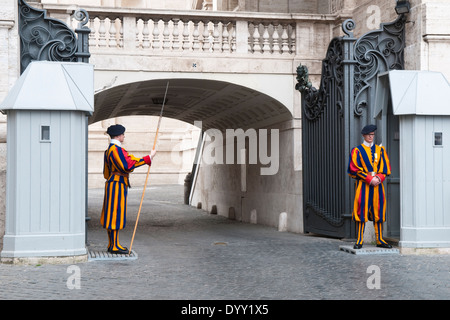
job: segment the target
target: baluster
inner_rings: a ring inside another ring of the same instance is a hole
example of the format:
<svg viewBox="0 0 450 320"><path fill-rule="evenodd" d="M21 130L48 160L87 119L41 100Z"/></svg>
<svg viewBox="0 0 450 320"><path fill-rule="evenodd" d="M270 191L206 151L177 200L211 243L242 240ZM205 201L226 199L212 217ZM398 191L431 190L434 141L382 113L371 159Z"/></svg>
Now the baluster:
<svg viewBox="0 0 450 320"><path fill-rule="evenodd" d="M164 38L164 31L165 23L163 19L161 18L156 25L157 25L158 30L159 46L159 50L162 51L164 50L165 43Z"/></svg>
<svg viewBox="0 0 450 320"><path fill-rule="evenodd" d="M197 51L200 49L199 36L199 21L193 21L194 26L192 36L193 36L193 40L192 51Z"/></svg>
<svg viewBox="0 0 450 320"><path fill-rule="evenodd" d="M163 44L162 49L165 50L169 50L171 47L170 39L169 34L170 36L169 29L169 24L170 20L166 21L162 20L163 25L163 29L162 38L163 36L162 42Z"/></svg>
<svg viewBox="0 0 450 320"><path fill-rule="evenodd" d="M109 37L109 48L110 46L112 48L117 47L116 32L116 30L115 19L110 19Z"/></svg>
<svg viewBox="0 0 450 320"><path fill-rule="evenodd" d="M258 53L262 53L262 52L261 43L260 45L261 38L259 30L259 24L254 24L253 41L253 52Z"/></svg>
<svg viewBox="0 0 450 320"><path fill-rule="evenodd" d="M150 49L154 49L154 43L153 45L154 39L153 32L155 25L154 21L152 19L148 19L147 22L147 26L149 33L149 47Z"/></svg>
<svg viewBox="0 0 450 320"><path fill-rule="evenodd" d="M223 48L223 52L230 52L230 48L231 50L229 35L228 26L232 24L230 23L223 25L223 34L222 32L223 45L222 50Z"/></svg>
<svg viewBox="0 0 450 320"><path fill-rule="evenodd" d="M289 25L287 26L291 29L290 32L290 38L289 36L290 42L290 46L289 44L290 49L289 53L291 54L296 52L296 28L295 24L293 25Z"/></svg>
<svg viewBox="0 0 450 320"><path fill-rule="evenodd" d="M213 51L216 52L222 52L222 28L223 24L220 22L214 22L213 43Z"/></svg>
<svg viewBox="0 0 450 320"><path fill-rule="evenodd" d="M273 41L272 45L273 53L277 53L277 54L281 53L281 45L280 47L281 38L279 34L279 29L281 25L279 24L277 25L273 25L273 29L272 40Z"/></svg>
<svg viewBox="0 0 450 320"><path fill-rule="evenodd" d="M208 50L209 40L208 42L209 32L208 30L209 26L209 22L204 22L203 20L202 24L201 35L200 33L199 39L201 39L201 50L202 52L206 52Z"/></svg>
<svg viewBox="0 0 450 320"><path fill-rule="evenodd" d="M214 24L213 22L209 22L208 25L208 40L209 52L213 52L214 38L214 34L213 36L214 30Z"/></svg>
<svg viewBox="0 0 450 320"><path fill-rule="evenodd" d="M177 51L180 49L179 30L179 19L175 18L173 20L172 43L172 50Z"/></svg>
<svg viewBox="0 0 450 320"><path fill-rule="evenodd" d="M135 38L136 48L141 48L142 46L142 42L143 38L142 34L143 30L143 26L144 22L142 18L136 18L135 33Z"/></svg>
<svg viewBox="0 0 450 320"><path fill-rule="evenodd" d="M289 44L289 39L287 30L289 26L290 25L285 25L283 26L282 27L282 32L281 41L282 45L281 52L283 54L290 53Z"/></svg>
<svg viewBox="0 0 450 320"><path fill-rule="evenodd" d="M97 47L98 45L97 38L98 40L97 27L95 21L95 20L99 18L92 18L92 16L89 20L89 26L87 26L91 29L91 33L89 35L89 46L92 47Z"/></svg>
<svg viewBox="0 0 450 320"><path fill-rule="evenodd" d="M99 21L100 23L98 31L99 36L98 37L98 46L101 47L106 47L106 36L105 19L100 17L99 17Z"/></svg>
<svg viewBox="0 0 450 320"><path fill-rule="evenodd" d="M118 46L121 48L123 48L124 44L122 43L124 42L123 35L123 19L120 19L119 17L120 29L119 27L118 40Z"/></svg>
<svg viewBox="0 0 450 320"><path fill-rule="evenodd" d="M183 22L182 20L183 26L183 36L182 34L183 40L182 47L182 51L188 51L190 47L190 38L189 25L189 21Z"/></svg>
<svg viewBox="0 0 450 320"><path fill-rule="evenodd" d="M247 31L248 29L247 36L247 49L249 53L254 53L254 38L253 36L255 27L253 23L248 23Z"/></svg>
<svg viewBox="0 0 450 320"><path fill-rule="evenodd" d="M228 31L229 33L229 37L228 41L230 48L230 52L236 52L236 28L234 22L230 22L229 25Z"/></svg>
<svg viewBox="0 0 450 320"><path fill-rule="evenodd" d="M270 38L268 30L268 25L264 25L263 23L264 32L263 33L263 47L262 49L263 53L271 53L270 40Z"/></svg>
<svg viewBox="0 0 450 320"><path fill-rule="evenodd" d="M159 26L159 21L158 19L154 19L153 22L154 26L153 27L153 33L152 31L153 39L152 48L156 50L161 49L160 40L159 35L160 37Z"/></svg>
<svg viewBox="0 0 450 320"><path fill-rule="evenodd" d="M151 47L150 41L150 37L149 22L148 20L143 20L142 39L142 46L145 50L146 49Z"/></svg>

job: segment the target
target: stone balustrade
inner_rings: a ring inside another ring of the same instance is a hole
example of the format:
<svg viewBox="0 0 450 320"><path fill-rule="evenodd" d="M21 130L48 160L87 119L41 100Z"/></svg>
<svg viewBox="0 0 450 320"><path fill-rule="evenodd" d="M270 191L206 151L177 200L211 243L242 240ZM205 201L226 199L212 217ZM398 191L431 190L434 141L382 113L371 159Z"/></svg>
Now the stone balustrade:
<svg viewBox="0 0 450 320"><path fill-rule="evenodd" d="M198 15L151 13L138 13L134 16L129 16L122 12L102 12L90 11L90 20L88 26L92 29L89 42L91 50L100 49L111 49L116 50L122 48L146 51L150 54L160 53L167 54L173 53L178 54L200 53L231 54L238 53L276 55L291 55L295 53L295 22L289 16L274 22L255 17L252 21L245 17L229 15L215 17Z"/></svg>
<svg viewBox="0 0 450 320"><path fill-rule="evenodd" d="M306 28L317 24L334 26L340 23L341 17L334 15L299 14L199 11L178 11L120 8L112 8L84 7L89 14L90 18L87 25L91 30L89 41L90 50L93 54L112 52L119 54L117 50L130 51L137 51L147 55L168 55L179 56L203 54L245 56L258 56L278 58L291 57L300 54L299 42L301 38L300 32ZM55 5L42 6L52 17L65 20L75 28L77 23L69 15L73 6Z"/></svg>
<svg viewBox="0 0 450 320"><path fill-rule="evenodd" d="M222 54L220 53L291 54L295 53L295 23L287 21L277 23L256 21L244 21L226 18L211 21L208 17L197 19L190 17L180 18L145 15L133 17L121 17L94 15L90 19L91 34L89 43L91 48L114 49L127 47L127 43L133 49L144 50L153 53L170 53L183 54L192 52L199 53L204 52ZM238 34L246 34L247 41L238 42Z"/></svg>

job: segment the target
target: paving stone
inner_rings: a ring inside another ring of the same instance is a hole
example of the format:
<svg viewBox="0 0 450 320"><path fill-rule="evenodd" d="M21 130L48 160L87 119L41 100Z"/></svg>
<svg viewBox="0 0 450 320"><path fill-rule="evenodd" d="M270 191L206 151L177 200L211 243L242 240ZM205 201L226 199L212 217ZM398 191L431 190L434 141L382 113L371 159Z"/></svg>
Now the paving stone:
<svg viewBox="0 0 450 320"><path fill-rule="evenodd" d="M134 300L139 299L162 300L179 300L186 305L192 300L287 300L320 299L371 300L450 299L450 255L359 254L350 254L338 249L350 243L336 239L279 231L275 228L240 222L206 212L183 204L183 186L160 186L147 189L133 246L135 259L91 259L83 263L60 265L12 265L0 264L0 299L71 299ZM89 190L88 252L104 252L108 243L107 234L99 222L104 190ZM121 244L129 247L139 205L142 189L131 188L129 194L127 226L120 235ZM370 289L368 283L374 275L373 267L379 271L379 289Z"/></svg>

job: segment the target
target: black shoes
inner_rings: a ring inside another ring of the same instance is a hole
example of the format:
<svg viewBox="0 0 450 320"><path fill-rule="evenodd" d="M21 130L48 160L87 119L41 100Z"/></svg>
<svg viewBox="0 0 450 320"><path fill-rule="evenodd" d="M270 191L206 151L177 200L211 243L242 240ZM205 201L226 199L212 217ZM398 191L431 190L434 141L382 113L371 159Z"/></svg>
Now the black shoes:
<svg viewBox="0 0 450 320"><path fill-rule="evenodd" d="M128 249L125 246L124 249L121 249L113 250L109 248L108 247L108 252L112 253L113 254L128 254L130 253Z"/></svg>
<svg viewBox="0 0 450 320"><path fill-rule="evenodd" d="M383 244L377 244L376 247L384 248L389 249L393 248L392 247L390 244L386 243L381 243ZM353 249L361 249L363 245L361 244L357 244L355 243L353 247Z"/></svg>

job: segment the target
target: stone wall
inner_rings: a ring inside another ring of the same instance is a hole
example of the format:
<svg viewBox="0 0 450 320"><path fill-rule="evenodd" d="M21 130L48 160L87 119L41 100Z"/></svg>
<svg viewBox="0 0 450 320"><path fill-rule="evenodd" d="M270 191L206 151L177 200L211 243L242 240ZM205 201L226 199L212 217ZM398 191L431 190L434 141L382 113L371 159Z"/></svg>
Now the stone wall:
<svg viewBox="0 0 450 320"><path fill-rule="evenodd" d="M450 2L444 0L426 1L412 1L413 6L409 17L410 23L407 24L407 46L405 56L406 65L407 69L422 70L439 71L443 73L450 82L450 56L447 54L450 49Z"/></svg>
<svg viewBox="0 0 450 320"><path fill-rule="evenodd" d="M450 48L450 2L443 0L410 0L411 6L411 10L407 17L406 32L405 67L408 70L423 70L438 71L443 73L450 80L450 57L447 53ZM351 11L352 18L356 23L356 28L354 32L355 37L359 37L365 33L378 28L380 23L393 21L397 18L394 1L388 0L359 0ZM335 34L341 31L336 29Z"/></svg>
<svg viewBox="0 0 450 320"><path fill-rule="evenodd" d="M19 75L18 66L18 42L16 18L17 12L17 0L2 0L2 5L0 9L0 70L3 70L0 73L0 102L4 99L15 82ZM7 128L5 115L0 115L0 251L3 246L3 237L5 230L6 196L6 132Z"/></svg>
<svg viewBox="0 0 450 320"><path fill-rule="evenodd" d="M206 161L214 148L208 147L209 143L214 143L214 139L205 143L198 174L194 179L195 187L192 193L191 205L200 207L208 212L218 214L236 220L250 223L261 224L279 228L284 214L286 221L285 230L298 233L303 231L302 200L302 173L296 156L299 152L298 148L301 140L300 121L292 120L267 128L267 154L273 161L263 164L265 151L261 152L261 145L259 141L251 145L251 140L248 141L245 149L246 157L245 164L240 164L236 157L236 144L234 145L235 159L232 163L216 164ZM230 142L224 139L223 150L223 159L227 157L226 149ZM252 153L257 153L257 163L252 164L250 158ZM257 139L262 139L260 131ZM268 170L264 173L264 168Z"/></svg>

